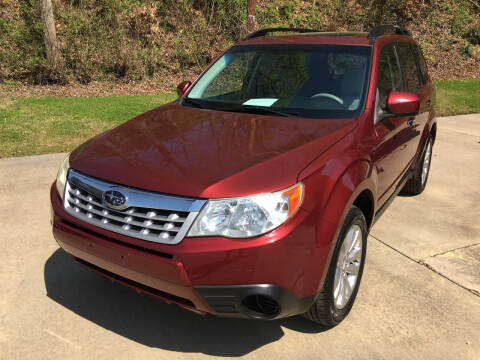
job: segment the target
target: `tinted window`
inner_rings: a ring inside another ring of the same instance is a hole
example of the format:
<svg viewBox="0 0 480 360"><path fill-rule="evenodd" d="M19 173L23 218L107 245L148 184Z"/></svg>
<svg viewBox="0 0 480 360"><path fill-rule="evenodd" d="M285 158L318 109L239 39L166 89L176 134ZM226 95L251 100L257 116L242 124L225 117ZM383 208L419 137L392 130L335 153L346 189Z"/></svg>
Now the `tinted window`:
<svg viewBox="0 0 480 360"><path fill-rule="evenodd" d="M399 43L397 46L399 58L402 68L402 72L404 80L405 86L405 90L409 92L417 92L420 87L421 87L417 65L415 58L414 48L411 44L407 43Z"/></svg>
<svg viewBox="0 0 480 360"><path fill-rule="evenodd" d="M382 49L380 58L379 77L378 81L379 99L379 103L382 109L385 109L386 107L388 95L393 91L402 91L402 85L400 69L398 64L397 59L393 45L388 45Z"/></svg>
<svg viewBox="0 0 480 360"><path fill-rule="evenodd" d="M371 48L367 46L313 45L245 45L233 47L213 64L196 83L188 94L188 98L195 99L205 108L223 111L255 111L260 107L297 114L301 117L328 118L357 117L363 110L369 69Z"/></svg>
<svg viewBox="0 0 480 360"><path fill-rule="evenodd" d="M419 65L420 73L423 85L424 84L426 84L428 80L428 72L425 60L421 51L418 47L419 46L414 46L414 49L418 65Z"/></svg>

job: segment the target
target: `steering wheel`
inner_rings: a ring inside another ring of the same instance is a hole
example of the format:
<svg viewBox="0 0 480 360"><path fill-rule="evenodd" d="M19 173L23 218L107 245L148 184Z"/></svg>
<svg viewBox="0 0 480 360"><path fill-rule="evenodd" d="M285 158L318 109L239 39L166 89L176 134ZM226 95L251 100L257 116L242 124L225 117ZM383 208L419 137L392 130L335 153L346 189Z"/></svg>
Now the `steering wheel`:
<svg viewBox="0 0 480 360"><path fill-rule="evenodd" d="M340 98L332 94L326 93L318 93L311 96L310 99L323 98L325 98L330 99L335 101L339 104L344 108L345 108L344 103L344 101Z"/></svg>

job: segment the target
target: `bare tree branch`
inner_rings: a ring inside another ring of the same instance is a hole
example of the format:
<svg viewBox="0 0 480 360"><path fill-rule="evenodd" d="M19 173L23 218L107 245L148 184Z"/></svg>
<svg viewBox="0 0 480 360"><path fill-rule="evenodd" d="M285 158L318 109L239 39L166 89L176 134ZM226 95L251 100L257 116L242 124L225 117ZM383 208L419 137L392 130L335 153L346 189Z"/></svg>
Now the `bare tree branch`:
<svg viewBox="0 0 480 360"><path fill-rule="evenodd" d="M475 6L479 9L480 9L480 7L479 3L475 2L477 1L471 0L466 0Z"/></svg>

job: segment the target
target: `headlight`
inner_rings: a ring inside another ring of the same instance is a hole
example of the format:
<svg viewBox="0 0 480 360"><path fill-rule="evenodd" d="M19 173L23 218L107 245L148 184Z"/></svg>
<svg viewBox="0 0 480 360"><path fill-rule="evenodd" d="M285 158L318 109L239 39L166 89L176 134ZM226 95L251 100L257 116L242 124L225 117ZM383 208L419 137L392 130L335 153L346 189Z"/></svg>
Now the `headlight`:
<svg viewBox="0 0 480 360"><path fill-rule="evenodd" d="M69 167L69 160L70 152L63 161L58 171L57 175L56 184L57 190L61 198L63 199L67 175Z"/></svg>
<svg viewBox="0 0 480 360"><path fill-rule="evenodd" d="M303 198L303 184L299 183L290 188L283 191L246 197L209 200L198 216L188 234L190 237L201 236L221 236L233 238L244 238L258 236L274 229L282 224L296 212L300 205Z"/></svg>

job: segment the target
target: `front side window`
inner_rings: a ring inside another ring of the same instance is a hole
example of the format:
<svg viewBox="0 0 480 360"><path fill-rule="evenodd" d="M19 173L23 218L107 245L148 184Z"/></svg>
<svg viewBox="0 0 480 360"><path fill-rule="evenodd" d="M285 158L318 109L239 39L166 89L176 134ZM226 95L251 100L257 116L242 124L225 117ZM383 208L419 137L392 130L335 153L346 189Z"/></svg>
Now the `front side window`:
<svg viewBox="0 0 480 360"><path fill-rule="evenodd" d="M413 46L409 43L398 43L397 46L399 58L402 68L405 85L405 91L415 93L420 89L421 85L417 66Z"/></svg>
<svg viewBox="0 0 480 360"><path fill-rule="evenodd" d="M365 46L314 45L245 45L234 47L213 64L197 82L188 93L188 99L194 100L206 108L223 111L232 111L253 112L268 109L295 115L300 117L329 118L356 117L362 112L368 81L371 47Z"/></svg>
<svg viewBox="0 0 480 360"><path fill-rule="evenodd" d="M422 79L422 83L425 84L428 82L429 77L427 67L424 56L418 46L414 46L414 50L416 57L418 65L419 65L420 73Z"/></svg>
<svg viewBox="0 0 480 360"><path fill-rule="evenodd" d="M378 85L379 103L380 107L385 110L387 106L388 95L393 91L402 91L402 80L401 73L396 54L395 49L393 45L387 45L381 50L379 69Z"/></svg>

